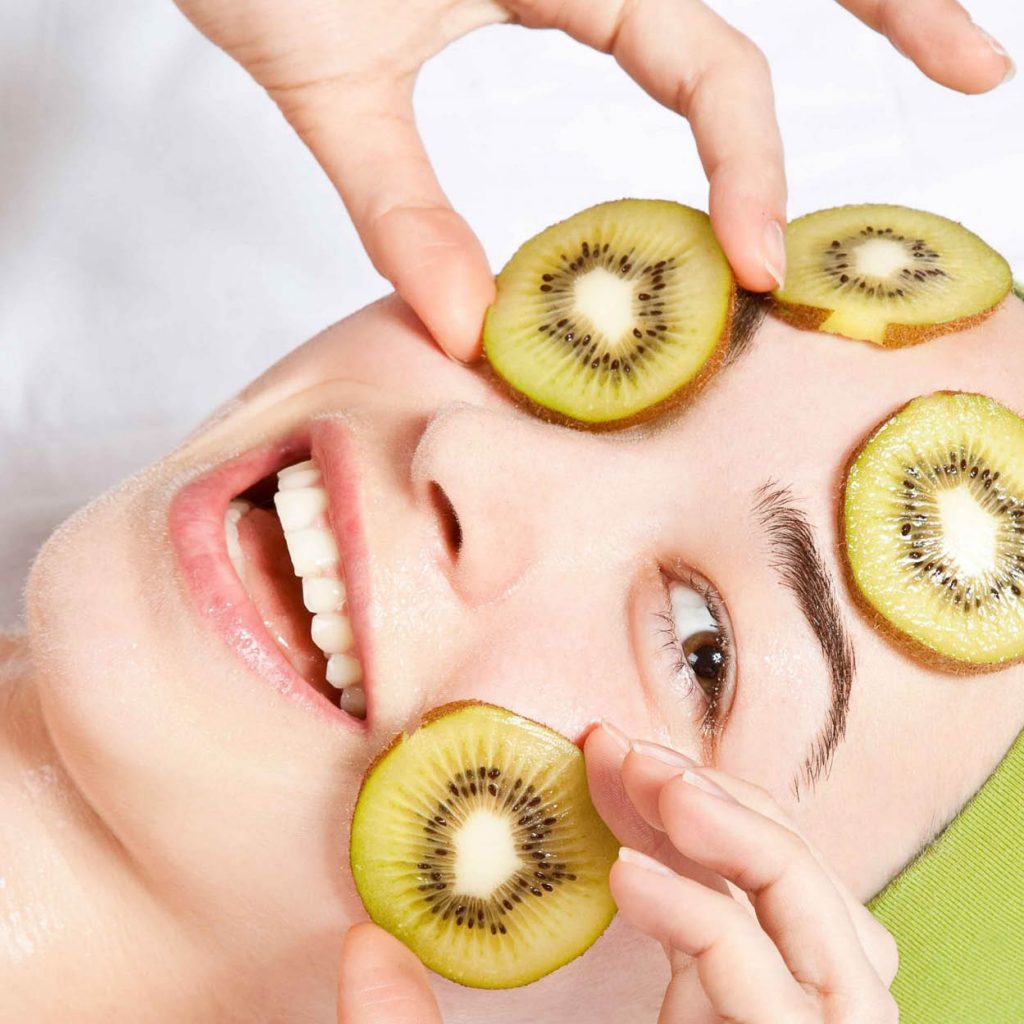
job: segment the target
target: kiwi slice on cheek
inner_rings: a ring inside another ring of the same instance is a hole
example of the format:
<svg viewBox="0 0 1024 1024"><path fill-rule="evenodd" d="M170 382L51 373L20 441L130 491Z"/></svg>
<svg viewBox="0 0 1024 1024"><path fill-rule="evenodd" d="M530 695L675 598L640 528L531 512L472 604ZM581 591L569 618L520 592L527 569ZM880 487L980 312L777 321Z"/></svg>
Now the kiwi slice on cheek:
<svg viewBox="0 0 1024 1024"><path fill-rule="evenodd" d="M845 485L842 520L845 552L852 581L858 596L925 660L958 671L975 671L1003 666L1024 657L1024 419L983 395L942 391L909 402L871 435L851 462Z"/></svg>
<svg viewBox="0 0 1024 1024"><path fill-rule="evenodd" d="M775 314L801 328L831 333L893 347L916 344L952 331L969 328L989 315L1010 290L1013 277L1005 260L975 235L956 222L925 212L892 205L859 205L820 211L792 221L787 232L787 272L784 286L774 292Z"/></svg>
<svg viewBox="0 0 1024 1024"><path fill-rule="evenodd" d="M493 705L465 701L436 709L413 734L400 734L370 768L360 791L352 823L351 864L355 884L372 919L407 944L433 971L464 985L485 988L524 986L582 954L606 928L615 913L607 878L619 846L590 803L581 751L567 739L544 726Z"/></svg>
<svg viewBox="0 0 1024 1024"><path fill-rule="evenodd" d="M627 425L654 414L662 406L683 397L706 379L725 350L735 297L735 281L705 213L672 202L626 199L594 206L541 232L518 250L497 278L497 296L487 315L483 335L484 351L493 369L515 394L543 416L594 427Z"/></svg>

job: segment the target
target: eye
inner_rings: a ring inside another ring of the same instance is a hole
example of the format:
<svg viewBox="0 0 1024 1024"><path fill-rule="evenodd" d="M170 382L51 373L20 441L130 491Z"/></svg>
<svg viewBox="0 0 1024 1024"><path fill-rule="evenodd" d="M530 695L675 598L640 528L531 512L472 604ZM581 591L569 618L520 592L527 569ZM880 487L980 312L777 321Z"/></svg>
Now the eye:
<svg viewBox="0 0 1024 1024"><path fill-rule="evenodd" d="M712 730L718 720L732 662L732 642L723 602L708 582L692 573L685 581L669 577L665 578L665 610L659 613L662 634L665 640L663 647L673 659L672 667L677 676L684 675L701 687L706 701L700 729L706 733Z"/></svg>

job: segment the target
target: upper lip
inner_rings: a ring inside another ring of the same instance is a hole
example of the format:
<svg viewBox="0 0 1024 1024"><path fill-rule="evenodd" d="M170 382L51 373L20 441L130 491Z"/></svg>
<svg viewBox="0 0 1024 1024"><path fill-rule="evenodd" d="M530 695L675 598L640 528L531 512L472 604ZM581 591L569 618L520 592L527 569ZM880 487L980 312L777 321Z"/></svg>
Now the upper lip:
<svg viewBox="0 0 1024 1024"><path fill-rule="evenodd" d="M339 418L325 417L313 423L310 432L312 458L320 468L328 495L329 521L336 543L346 588L347 613L355 638L356 651L363 668L363 686L367 704L366 720L371 720L374 689L372 685L375 661L370 624L372 595L369 567L370 562L361 512L362 500L362 481L357 469L355 438Z"/></svg>
<svg viewBox="0 0 1024 1024"><path fill-rule="evenodd" d="M354 438L338 419L325 417L218 466L189 483L172 500L169 511L170 535L176 558L194 606L248 667L280 691L332 719L363 730L372 719L374 650L371 642L369 561L361 515L360 479L356 467ZM329 501L330 527L335 538L347 593L347 614L352 624L357 652L363 668L363 686L367 703L366 723L361 723L330 703L300 677L270 635L228 559L224 533L224 518L229 502L263 478L305 457L308 451L321 470Z"/></svg>

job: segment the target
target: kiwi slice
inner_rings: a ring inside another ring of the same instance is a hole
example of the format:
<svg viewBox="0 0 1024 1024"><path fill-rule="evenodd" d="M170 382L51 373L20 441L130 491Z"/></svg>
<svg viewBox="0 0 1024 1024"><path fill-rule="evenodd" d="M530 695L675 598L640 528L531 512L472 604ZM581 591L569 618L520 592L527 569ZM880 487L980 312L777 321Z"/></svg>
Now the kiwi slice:
<svg viewBox="0 0 1024 1024"><path fill-rule="evenodd" d="M947 668L978 670L1006 665L1024 656L1024 419L983 394L940 392L911 401L874 431L855 456L846 476L842 521L849 572L859 597L926 659Z"/></svg>
<svg viewBox="0 0 1024 1024"><path fill-rule="evenodd" d="M623 426L653 414L662 404L678 399L709 376L725 348L735 296L734 278L705 213L668 201L626 199L596 205L542 231L518 250L497 277L497 297L487 314L483 334L484 353L498 375L539 414L592 426Z"/></svg>
<svg viewBox="0 0 1024 1024"><path fill-rule="evenodd" d="M851 205L816 212L794 220L787 229L787 271L784 286L774 292L777 315L800 328L836 334L889 347L911 345L976 324L989 315L1010 290L1013 281L1007 261L960 224L934 214L894 205Z"/></svg>
<svg viewBox="0 0 1024 1024"><path fill-rule="evenodd" d="M547 727L490 704L464 702L439 707L411 734L400 734L370 768L360 790L352 824L351 865L356 886L371 918L409 946L430 969L464 985L483 988L508 988L533 982L583 953L607 927L615 912L607 878L619 846L595 811L589 797L582 752L572 742Z"/></svg>

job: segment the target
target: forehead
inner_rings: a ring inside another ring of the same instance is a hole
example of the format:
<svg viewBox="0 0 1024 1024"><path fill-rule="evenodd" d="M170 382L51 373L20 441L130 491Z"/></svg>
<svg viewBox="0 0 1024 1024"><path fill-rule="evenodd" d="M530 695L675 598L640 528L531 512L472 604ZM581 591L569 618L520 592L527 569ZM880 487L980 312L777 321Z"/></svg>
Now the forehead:
<svg viewBox="0 0 1024 1024"><path fill-rule="evenodd" d="M809 493L838 490L848 460L864 438L882 421L911 399L939 390L975 391L989 395L1024 416L1024 302L1011 295L990 318L968 331L946 335L920 345L899 349L886 349L825 334L801 331L769 316L688 407L651 431L653 446L675 448L685 438L685 450L701 461L706 456L751 481L776 478Z"/></svg>

